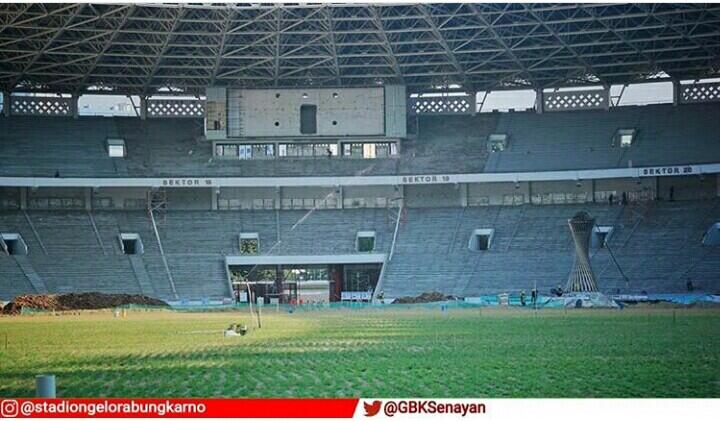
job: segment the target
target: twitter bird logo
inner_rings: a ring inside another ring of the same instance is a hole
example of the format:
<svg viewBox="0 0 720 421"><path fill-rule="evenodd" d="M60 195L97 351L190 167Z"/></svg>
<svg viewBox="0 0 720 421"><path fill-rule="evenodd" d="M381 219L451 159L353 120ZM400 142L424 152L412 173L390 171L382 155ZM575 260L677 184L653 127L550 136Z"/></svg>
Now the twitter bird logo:
<svg viewBox="0 0 720 421"><path fill-rule="evenodd" d="M377 400L376 400L371 403L363 402L364 406L365 414L366 417L371 417L377 415L381 408L381 401Z"/></svg>

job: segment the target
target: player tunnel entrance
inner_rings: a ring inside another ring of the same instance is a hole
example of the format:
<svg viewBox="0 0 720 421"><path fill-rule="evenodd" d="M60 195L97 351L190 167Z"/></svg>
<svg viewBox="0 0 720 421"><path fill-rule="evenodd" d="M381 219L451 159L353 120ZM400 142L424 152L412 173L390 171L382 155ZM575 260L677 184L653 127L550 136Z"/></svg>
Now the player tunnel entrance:
<svg viewBox="0 0 720 421"><path fill-rule="evenodd" d="M380 255L369 262L329 262L325 263L311 262L304 263L292 262L273 264L252 264L234 263L232 257L228 257L228 275L235 299L239 302L247 302L250 298L256 303L270 304L279 303L303 304L308 303L320 303L344 301L370 301L378 284L385 255ZM260 256L255 259L271 259L276 256ZM245 260L243 255L239 260Z"/></svg>

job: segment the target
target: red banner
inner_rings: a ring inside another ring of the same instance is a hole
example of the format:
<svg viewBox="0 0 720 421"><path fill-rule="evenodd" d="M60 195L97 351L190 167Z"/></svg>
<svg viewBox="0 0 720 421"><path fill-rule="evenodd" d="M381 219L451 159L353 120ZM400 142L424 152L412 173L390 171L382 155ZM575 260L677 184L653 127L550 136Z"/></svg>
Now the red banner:
<svg viewBox="0 0 720 421"><path fill-rule="evenodd" d="M0 418L70 418L87 417L110 418L157 418L161 417L178 418L352 418L359 399L153 399L137 398L121 399L117 398L77 399L5 399L0 402Z"/></svg>

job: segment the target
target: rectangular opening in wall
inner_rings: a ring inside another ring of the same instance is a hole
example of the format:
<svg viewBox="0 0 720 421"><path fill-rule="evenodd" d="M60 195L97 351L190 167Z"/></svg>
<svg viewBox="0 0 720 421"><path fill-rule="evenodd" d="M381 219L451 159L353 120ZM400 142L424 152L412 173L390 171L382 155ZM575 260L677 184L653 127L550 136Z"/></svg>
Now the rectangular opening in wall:
<svg viewBox="0 0 720 421"><path fill-rule="evenodd" d="M500 152L504 151L507 147L507 134L501 133L496 133L488 135L487 146L488 152L492 153L496 152Z"/></svg>
<svg viewBox="0 0 720 421"><path fill-rule="evenodd" d="M317 134L317 106L305 104L300 106L300 115L301 125L300 130L301 134Z"/></svg>
<svg viewBox="0 0 720 421"><path fill-rule="evenodd" d="M127 154L125 143L124 139L114 139L108 138L107 143L108 157L124 158Z"/></svg>
<svg viewBox="0 0 720 421"><path fill-rule="evenodd" d="M144 254L144 248L141 239L139 235L135 233L121 233L119 237L120 239L120 243L123 254L129 255Z"/></svg>
<svg viewBox="0 0 720 421"><path fill-rule="evenodd" d="M373 252L375 244L375 239L376 235L374 231L358 231L356 239L356 247L358 252L366 253Z"/></svg>
<svg viewBox="0 0 720 421"><path fill-rule="evenodd" d="M490 249L492 241L494 234L494 229L475 229L472 234L468 246L469 249L475 251L485 251Z"/></svg>
<svg viewBox="0 0 720 421"><path fill-rule="evenodd" d="M591 248L605 248L607 243L611 236L613 231L613 227L608 225L599 225L594 227L591 239Z"/></svg>
<svg viewBox="0 0 720 421"><path fill-rule="evenodd" d="M635 141L636 133L636 129L632 128L625 128L623 129L618 129L614 137L613 142L613 146L619 146L623 148L627 148L633 145Z"/></svg>
<svg viewBox="0 0 720 421"><path fill-rule="evenodd" d="M240 233L239 238L239 249L241 255L255 255L259 254L259 237L258 233Z"/></svg>
<svg viewBox="0 0 720 421"><path fill-rule="evenodd" d="M6 254L11 255L28 255L28 249L26 244L19 233L0 233L0 251Z"/></svg>

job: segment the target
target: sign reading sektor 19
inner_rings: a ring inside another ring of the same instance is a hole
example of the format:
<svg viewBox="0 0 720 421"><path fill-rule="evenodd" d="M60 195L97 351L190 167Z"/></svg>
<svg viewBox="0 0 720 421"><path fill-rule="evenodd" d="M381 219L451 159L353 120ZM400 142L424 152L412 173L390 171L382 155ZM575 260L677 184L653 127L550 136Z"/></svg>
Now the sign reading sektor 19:
<svg viewBox="0 0 720 421"><path fill-rule="evenodd" d="M694 169L693 166L685 165L687 166L670 166L656 167L642 168L640 176L660 176L683 175L689 175L694 173Z"/></svg>
<svg viewBox="0 0 720 421"><path fill-rule="evenodd" d="M162 179L162 187L209 187L213 185L213 180L209 178L171 178L167 179Z"/></svg>
<svg viewBox="0 0 720 421"><path fill-rule="evenodd" d="M428 184L443 183L447 183L451 182L451 177L448 175L425 175L421 176L402 176L402 184Z"/></svg>

